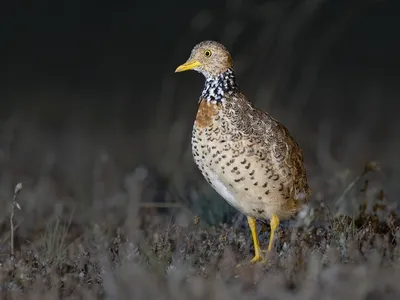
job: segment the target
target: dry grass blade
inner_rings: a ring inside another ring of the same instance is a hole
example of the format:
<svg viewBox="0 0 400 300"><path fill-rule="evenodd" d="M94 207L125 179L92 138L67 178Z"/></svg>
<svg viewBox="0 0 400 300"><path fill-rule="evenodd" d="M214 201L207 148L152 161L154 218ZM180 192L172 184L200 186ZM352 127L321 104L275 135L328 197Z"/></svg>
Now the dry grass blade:
<svg viewBox="0 0 400 300"><path fill-rule="evenodd" d="M349 184L339 197L335 204L336 209L343 201L344 201L345 197L349 192L364 176L370 172L375 172L380 170L378 164L374 161L370 161L364 168L364 169L361 174L357 176L354 180L349 183Z"/></svg>
<svg viewBox="0 0 400 300"><path fill-rule="evenodd" d="M19 210L21 210L21 208L19 204L16 200L17 196L22 189L22 183L18 183L15 187L12 202L12 207L10 217L10 253L11 259L14 259L15 252L14 249L14 230L15 232L14 223L14 212L16 207Z"/></svg>
<svg viewBox="0 0 400 300"><path fill-rule="evenodd" d="M58 266L65 258L66 250L70 246L66 245L66 240L70 227L72 220L73 214L71 214L68 222L61 222L59 217L57 217L54 223L48 224L45 232L43 236L44 244L45 257L48 263L52 263Z"/></svg>

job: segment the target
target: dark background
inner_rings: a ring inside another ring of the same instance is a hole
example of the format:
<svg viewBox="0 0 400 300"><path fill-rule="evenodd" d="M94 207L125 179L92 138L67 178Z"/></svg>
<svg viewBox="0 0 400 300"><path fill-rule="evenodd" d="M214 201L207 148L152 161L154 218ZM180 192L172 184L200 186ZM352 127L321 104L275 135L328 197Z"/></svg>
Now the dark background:
<svg viewBox="0 0 400 300"><path fill-rule="evenodd" d="M370 159L381 163L382 172L375 178L377 189L383 188L391 201L397 201L400 190L398 183L400 171L398 155L400 150L398 101L400 94L399 1L124 1L37 1L30 2L7 2L1 12L1 33L0 188L2 208L9 202L15 183L23 181L25 193L21 201L40 217L55 210L54 203L86 203L78 214L116 207L123 210L126 202L118 202L115 191L123 190L125 177L142 165L149 169L155 178L156 192L163 189L160 181L179 190L177 199L188 197L187 187L200 185L209 190L192 162L189 144L190 133L204 79L198 74L190 73L174 74L175 68L187 59L193 46L203 39L215 39L225 44L232 54L239 84L250 100L269 112L287 126L304 149L311 184L315 197L322 199L340 192L364 167ZM96 191L96 181L102 180L102 198ZM169 201L163 195L155 200Z"/></svg>

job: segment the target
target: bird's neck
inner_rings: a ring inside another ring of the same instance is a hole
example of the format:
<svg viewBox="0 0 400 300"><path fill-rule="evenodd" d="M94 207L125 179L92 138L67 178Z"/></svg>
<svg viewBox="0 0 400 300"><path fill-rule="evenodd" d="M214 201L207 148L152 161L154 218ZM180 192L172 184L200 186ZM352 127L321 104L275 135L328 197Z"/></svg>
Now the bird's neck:
<svg viewBox="0 0 400 300"><path fill-rule="evenodd" d="M206 78L205 85L202 93L200 99L201 100L205 99L208 102L218 103L222 103L228 100L230 95L239 91L239 88L236 82L235 75L233 69L229 68L223 73L217 76L210 76Z"/></svg>

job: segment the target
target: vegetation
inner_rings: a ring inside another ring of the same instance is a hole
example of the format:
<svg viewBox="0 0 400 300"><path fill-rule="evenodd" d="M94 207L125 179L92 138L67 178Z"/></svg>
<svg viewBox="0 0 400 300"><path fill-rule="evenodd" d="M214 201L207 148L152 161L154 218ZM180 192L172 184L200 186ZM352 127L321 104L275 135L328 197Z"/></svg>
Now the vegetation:
<svg viewBox="0 0 400 300"><path fill-rule="evenodd" d="M191 204L177 201L172 196L174 188L168 187L161 192L152 173L141 166L125 177L125 187L110 195L103 187L111 185L110 164L106 169L110 177L98 185L97 196L112 205L119 198L128 206L115 209L105 208L95 217L93 208L83 213L86 217L80 220L80 215L64 206L62 199L54 198L40 205L53 207L53 214L33 220L34 226L24 226L35 213L36 207L29 207L29 203L39 192L46 193L56 188L55 183L47 177L45 191L41 191L42 179L31 189L17 185L13 206L15 232L10 232L9 217L3 216L0 264L1 295L8 299L38 299L44 297L50 299L171 299L241 299L280 298L312 299L341 297L359 299L374 297L392 299L400 294L397 282L400 258L398 244L400 236L399 220L388 204L384 192L380 191L368 200L368 173L379 170L375 163L369 163L363 173L345 186L336 203L340 204L351 194L352 199L360 205L353 215L334 214L337 209L322 201L314 201L301 212L296 220L279 228L275 251L267 254L266 264L248 264L253 252L250 234L245 219L238 215L226 223L220 215L221 210L231 214L224 201L213 195L213 210L205 208L199 216L194 215L185 207ZM260 226L261 240L265 248L268 241L268 226ZM212 201L206 195L199 193L193 201ZM15 239L14 257L10 249L11 237ZM202 218L220 220L213 226ZM160 197L160 192L170 196ZM98 173L104 171L98 166Z"/></svg>

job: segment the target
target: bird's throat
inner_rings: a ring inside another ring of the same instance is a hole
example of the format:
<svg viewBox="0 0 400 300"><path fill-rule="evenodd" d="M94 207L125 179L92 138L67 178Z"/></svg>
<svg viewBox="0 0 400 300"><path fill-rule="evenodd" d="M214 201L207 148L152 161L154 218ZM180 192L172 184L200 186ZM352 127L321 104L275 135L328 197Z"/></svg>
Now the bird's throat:
<svg viewBox="0 0 400 300"><path fill-rule="evenodd" d="M238 92L239 90L237 83L236 83L234 71L230 68L223 73L217 76L211 76L207 78L205 84L200 100L205 100L212 103L222 103L229 100L231 95Z"/></svg>

